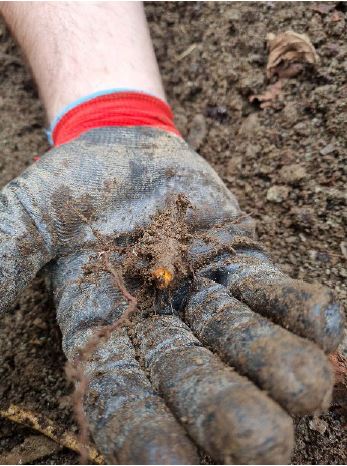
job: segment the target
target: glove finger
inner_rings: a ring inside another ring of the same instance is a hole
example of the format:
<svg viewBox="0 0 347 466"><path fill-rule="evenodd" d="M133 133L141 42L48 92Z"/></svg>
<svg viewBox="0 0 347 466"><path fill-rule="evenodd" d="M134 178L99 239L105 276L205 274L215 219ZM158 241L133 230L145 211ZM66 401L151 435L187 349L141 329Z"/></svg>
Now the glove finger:
<svg viewBox="0 0 347 466"><path fill-rule="evenodd" d="M325 351L329 353L335 350L343 338L344 326L344 312L342 307L337 301L332 291L326 287L318 284L309 284L299 280L292 279L281 272L270 264L262 265L257 257L247 254L235 256L233 264L229 264L224 272L222 281L235 297L249 305L251 309L269 318L273 321L292 331L298 335L313 341Z"/></svg>
<svg viewBox="0 0 347 466"><path fill-rule="evenodd" d="M201 342L217 352L224 361L234 367L240 373L247 376L290 413L296 415L311 414L328 408L330 402L334 381L331 366L324 352L313 343L308 340L297 336L256 313L243 303L230 296L224 287L207 279L196 280L196 289L191 295L184 311L184 319Z"/></svg>
<svg viewBox="0 0 347 466"><path fill-rule="evenodd" d="M188 328L177 316L153 316L141 320L135 327L138 353L149 372L152 383L178 418L183 422L190 436L217 461L235 464L282 464L289 461L293 443L293 428L291 419L281 408L246 378L241 376L222 363L219 358L201 345Z"/></svg>
<svg viewBox="0 0 347 466"><path fill-rule="evenodd" d="M116 460L119 464L196 464L198 460L195 448L185 433L184 429L180 426L162 400L154 391L136 359L134 349L126 332L114 332L106 344L102 344L93 356L93 362L87 369L90 380L86 404L86 408L93 436L96 444L111 464Z"/></svg>
<svg viewBox="0 0 347 466"><path fill-rule="evenodd" d="M227 231L220 231L209 234L210 239L196 243L192 249L191 258L194 263L209 264L202 267L199 274L206 276L223 285L238 299L244 302L254 311L302 337L312 340L326 352L334 351L343 338L344 326L344 312L331 290L323 286L310 284L288 277L273 265L265 253L259 249L259 245L250 238L236 236ZM224 250L217 259L213 259L216 255L215 251Z"/></svg>
<svg viewBox="0 0 347 466"><path fill-rule="evenodd" d="M194 464L198 462L195 447L160 397L154 391L136 359L135 351L128 336L127 331L123 328L114 331L110 338L100 341L97 347L87 360L83 369L88 375L89 382L84 405L92 435L97 446L109 463L130 464ZM57 305L57 317L63 336L63 348L69 360L73 360L100 325L108 325L115 321L127 307L127 303L115 286L110 275L104 272L88 274L88 281L82 277L89 259L86 253L82 256L60 259L53 270L53 283Z"/></svg>
<svg viewBox="0 0 347 466"><path fill-rule="evenodd" d="M40 225L39 218L34 206L30 204L20 187L22 180L18 178L7 185L0 193L0 314L11 306L19 294L32 280L40 269L51 259L50 246Z"/></svg>

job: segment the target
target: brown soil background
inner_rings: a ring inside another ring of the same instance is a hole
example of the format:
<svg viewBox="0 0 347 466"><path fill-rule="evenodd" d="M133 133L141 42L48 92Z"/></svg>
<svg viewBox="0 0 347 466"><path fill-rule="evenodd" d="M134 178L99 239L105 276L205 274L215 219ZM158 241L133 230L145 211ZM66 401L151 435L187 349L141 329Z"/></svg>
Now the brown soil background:
<svg viewBox="0 0 347 466"><path fill-rule="evenodd" d="M152 34L169 100L175 112L179 129L214 167L237 196L242 207L258 220L258 234L277 262L292 276L323 283L335 290L341 301L347 301L345 228L347 217L346 207L347 59L346 2L330 3L331 11L323 14L313 11L318 3L223 3L168 3L146 4ZM64 358L60 344L60 334L55 322L55 314L42 272L29 289L25 291L12 311L0 320L0 397L3 404L14 402L43 413L68 429L74 429L67 395L71 390L64 376ZM4 25L0 23L0 151L0 181L1 187L17 175L48 147L42 128L45 124L43 111L30 75ZM267 57L265 38L268 32L282 32L288 29L309 35L320 57L320 64L315 72L306 72L287 83L282 96L274 109L261 110L248 102L248 97L266 89L265 68ZM322 418L326 423L326 429L322 434L309 427L310 416L297 421L297 440L293 463L316 464L343 464L347 462L346 418L336 405ZM6 453L35 432L0 419L0 454ZM78 463L77 455L65 450L36 461L53 464ZM284 197L279 203L267 200L268 189L272 187Z"/></svg>

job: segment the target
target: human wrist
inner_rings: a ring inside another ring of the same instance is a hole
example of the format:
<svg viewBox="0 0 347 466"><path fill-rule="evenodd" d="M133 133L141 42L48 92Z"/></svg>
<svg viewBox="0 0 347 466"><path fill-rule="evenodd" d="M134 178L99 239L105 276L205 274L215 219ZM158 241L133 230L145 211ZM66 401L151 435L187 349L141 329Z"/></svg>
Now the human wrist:
<svg viewBox="0 0 347 466"><path fill-rule="evenodd" d="M70 103L87 95L116 87L120 88L137 89L165 100L165 94L146 20L142 2L36 2L5 2L0 8L1 13L12 30L25 55L34 76L49 122Z"/></svg>
<svg viewBox="0 0 347 466"><path fill-rule="evenodd" d="M54 118L50 127L47 133L49 140L52 145L57 146L68 142L78 137L82 134L95 128L108 127L123 127L142 126L155 128L175 134L179 136L179 132L175 126L173 119L173 114L169 105L163 100L157 97L141 91L129 90L109 89L82 97L76 101L71 103Z"/></svg>

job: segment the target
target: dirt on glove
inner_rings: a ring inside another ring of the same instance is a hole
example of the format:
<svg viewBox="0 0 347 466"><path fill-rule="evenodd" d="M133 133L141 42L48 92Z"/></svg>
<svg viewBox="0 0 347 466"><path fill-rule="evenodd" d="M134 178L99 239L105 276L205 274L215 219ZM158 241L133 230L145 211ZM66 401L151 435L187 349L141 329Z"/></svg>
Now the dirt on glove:
<svg viewBox="0 0 347 466"><path fill-rule="evenodd" d="M330 11L314 9L319 3L274 3L174 3L146 5L151 29L169 99L173 106L178 126L184 137L188 137L193 145L215 168L239 199L242 208L258 220L257 229L258 235L277 263L293 277L320 282L332 288L342 302L346 302L346 250L345 230L346 216L344 188L346 184L345 149L347 90L345 80L347 61L346 28L347 16L345 2L333 3ZM45 285L44 272L23 294L11 312L0 320L0 395L3 402L21 404L57 421L68 430L74 429L68 394L72 391L64 375L65 360L61 348L61 336L55 322L55 312ZM2 186L17 175L48 148L42 128L45 124L41 105L31 79L8 32L2 24L0 30L1 76L0 87L2 119L0 129L0 181ZM262 92L266 89L265 70L267 61L266 34L283 32L289 29L308 34L320 58L320 65L314 73L298 75L284 88L275 108L262 110L248 101L248 96ZM346 415L337 400L321 419L325 429L314 430L311 416L296 421L296 447L292 461L296 463L309 464L315 463L346 464ZM0 453L8 453L34 433L30 430L0 419ZM78 462L78 455L65 450L35 460L36 464L73 464Z"/></svg>
<svg viewBox="0 0 347 466"><path fill-rule="evenodd" d="M189 227L186 221L188 209L192 209L189 201L183 194L167 199L167 208L163 211L158 212L146 228L142 228L138 231L134 233L135 239L135 243L125 251L125 257L122 266L122 272L124 277L142 278L146 285L144 289L145 294L147 293L149 284L153 284L155 288L163 290L172 287L185 277L189 271L189 266L187 258L187 246L191 239L189 231Z"/></svg>

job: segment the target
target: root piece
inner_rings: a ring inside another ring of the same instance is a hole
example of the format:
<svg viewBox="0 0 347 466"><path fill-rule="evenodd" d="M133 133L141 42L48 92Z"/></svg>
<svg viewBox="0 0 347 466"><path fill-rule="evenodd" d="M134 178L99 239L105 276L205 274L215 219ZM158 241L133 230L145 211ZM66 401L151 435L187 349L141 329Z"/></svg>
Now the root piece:
<svg viewBox="0 0 347 466"><path fill-rule="evenodd" d="M187 198L183 195L179 195L173 199L168 201L168 205L166 209L153 217L151 224L142 231L139 238L126 256L124 263L124 275L130 274L134 276L143 278L149 283L154 282L156 288L165 289L178 282L182 278L186 276L188 272L187 253L187 244L190 239L186 218L186 214L190 204Z"/></svg>
<svg viewBox="0 0 347 466"><path fill-rule="evenodd" d="M260 108L264 109L272 106L274 101L278 98L279 98L282 92L282 88L284 83L284 80L280 79L278 81L273 84L269 85L263 93L255 95L251 95L248 100L252 103L258 101L260 102Z"/></svg>
<svg viewBox="0 0 347 466"><path fill-rule="evenodd" d="M157 283L157 285L159 289L163 289L168 288L171 283L173 279L173 273L169 270L165 268L161 267L155 269L152 273L153 276Z"/></svg>
<svg viewBox="0 0 347 466"><path fill-rule="evenodd" d="M75 384L75 389L72 398L72 403L76 419L80 430L79 437L81 464L84 464L88 455L88 452L85 446L89 438L89 427L83 404L84 399L90 381L84 371L84 367L103 340L108 340L114 331L120 328L127 323L137 308L137 299L130 294L126 288L121 274L116 271L111 262L109 252L101 255L102 261L100 265L101 269L111 274L115 287L123 296L127 300L129 304L121 316L116 321L109 325L105 325L98 328L82 350L80 350L77 358L73 361L67 363L66 368L67 377Z"/></svg>
<svg viewBox="0 0 347 466"><path fill-rule="evenodd" d="M293 31L288 31L276 35L269 33L267 37L269 50L270 53L267 65L267 78L269 79L276 74L279 74L285 67L294 62L307 63L314 65L318 63L319 59L315 49L307 35L303 34L299 34Z"/></svg>
<svg viewBox="0 0 347 466"><path fill-rule="evenodd" d="M296 336L252 311L249 307L230 296L222 286L202 279L198 286L198 291L191 295L185 313L185 319L201 342L207 346L217 351L224 361L237 369L239 373L245 375L267 392L290 413L298 415L310 414L327 409L330 401L333 385L333 375L326 355L310 341Z"/></svg>
<svg viewBox="0 0 347 466"><path fill-rule="evenodd" d="M63 447L79 453L80 451L80 445L78 439L74 434L65 431L51 420L22 407L12 404L6 409L0 411L0 416L14 422L31 428L41 433ZM86 444L87 458L97 464L104 464L104 457L95 449L96 448Z"/></svg>
<svg viewBox="0 0 347 466"><path fill-rule="evenodd" d="M104 325L97 328L93 335L87 342L85 346L80 350L78 355L73 361L69 361L66 366L66 370L67 378L74 383L75 389L72 395L72 403L76 421L79 427L80 463L84 464L88 456L88 452L85 446L88 442L90 430L83 405L84 400L90 381L84 370L85 363L87 363L102 341L108 340L114 331L120 328L127 323L137 308L137 299L127 290L121 273L116 270L111 261L111 255L115 252L114 246L110 243L95 229L92 226L89 219L81 212L69 203L66 204L70 207L81 220L88 225L98 244L102 252L99 254L100 262L97 266L98 271L105 271L111 275L115 288L121 293L128 303L128 306L120 317L116 321L109 325Z"/></svg>
<svg viewBox="0 0 347 466"><path fill-rule="evenodd" d="M120 289L121 282L116 286L114 280L120 278L114 269L117 258L113 256L111 268L106 264L101 256L96 256L98 269L102 268L99 275L96 270L88 276L86 281L81 284L78 278L82 276L86 264L90 263L90 252L86 252L83 257L79 256L72 268L72 259L62 260L59 265L59 275L55 276L55 286L59 287L62 282L61 294L57 296L57 319L63 334L63 348L69 360L73 360L89 343L99 330L104 330L105 336L97 344L91 355L82 354L77 367L88 382L84 387L85 391L77 393L78 409L83 409L82 422L86 422L98 449L109 464L196 464L197 458L194 446L185 433L182 427L166 407L163 401L154 391L136 359L136 353L127 333L132 333L133 323L129 326L125 319L129 319L132 309ZM126 324L106 335L108 331L121 323ZM70 280L66 281L66 271L70 271Z"/></svg>

